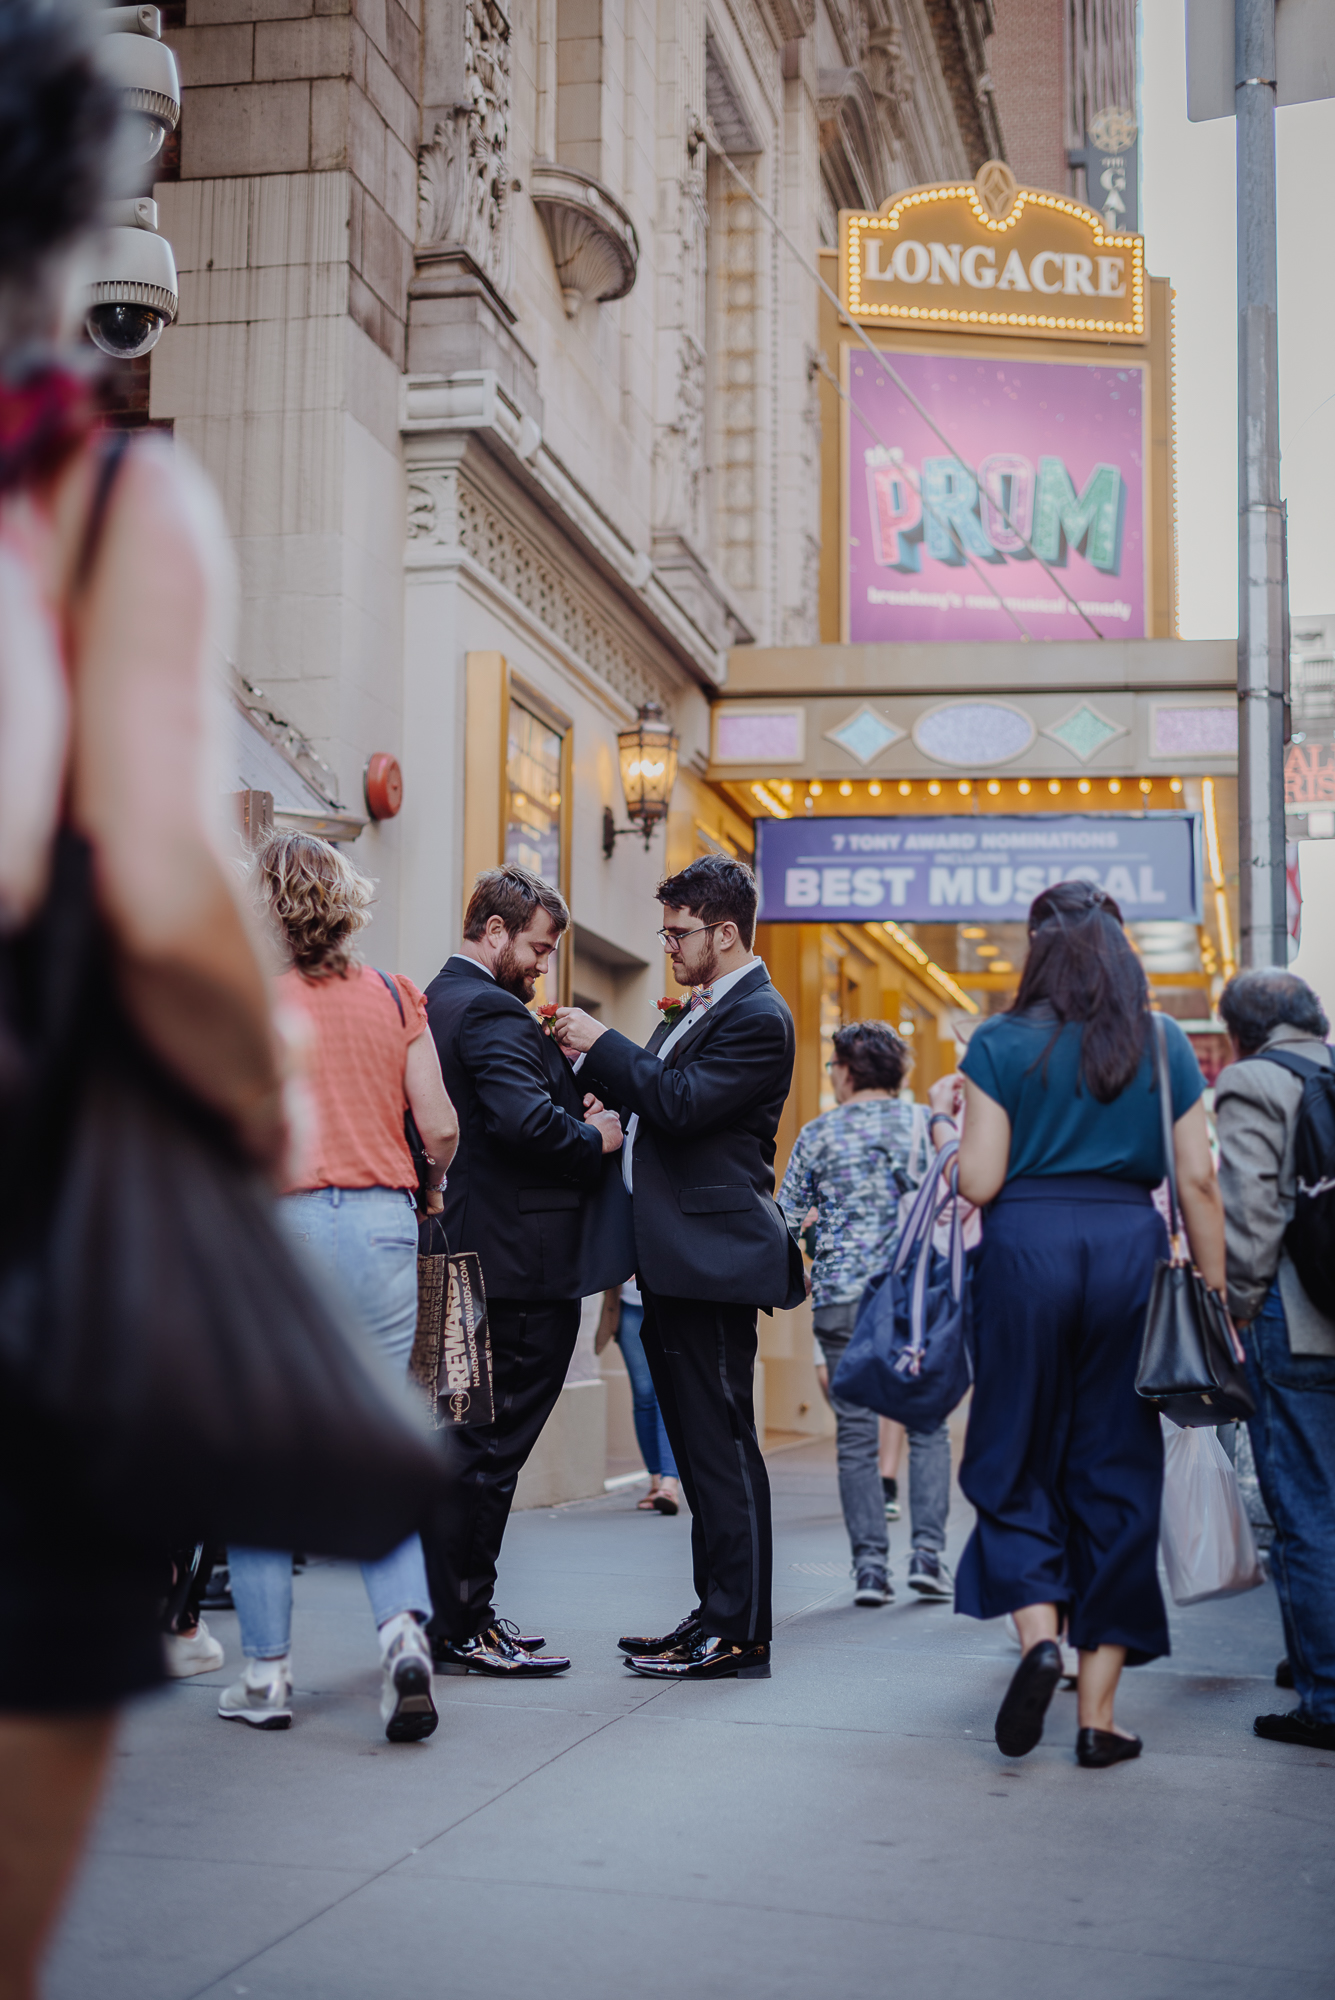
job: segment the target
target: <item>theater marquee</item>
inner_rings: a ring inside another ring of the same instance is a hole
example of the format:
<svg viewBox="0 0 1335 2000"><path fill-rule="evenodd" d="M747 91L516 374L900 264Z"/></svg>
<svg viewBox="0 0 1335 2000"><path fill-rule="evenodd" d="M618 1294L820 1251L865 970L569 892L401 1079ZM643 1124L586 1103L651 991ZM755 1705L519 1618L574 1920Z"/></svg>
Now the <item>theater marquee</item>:
<svg viewBox="0 0 1335 2000"><path fill-rule="evenodd" d="M843 210L840 219L839 299L850 318L869 326L948 327L1063 340L1144 343L1147 333L1142 238L1106 232L1099 213L1063 195L1020 188L1003 163L988 162L975 182L916 188L889 200L877 215Z"/></svg>

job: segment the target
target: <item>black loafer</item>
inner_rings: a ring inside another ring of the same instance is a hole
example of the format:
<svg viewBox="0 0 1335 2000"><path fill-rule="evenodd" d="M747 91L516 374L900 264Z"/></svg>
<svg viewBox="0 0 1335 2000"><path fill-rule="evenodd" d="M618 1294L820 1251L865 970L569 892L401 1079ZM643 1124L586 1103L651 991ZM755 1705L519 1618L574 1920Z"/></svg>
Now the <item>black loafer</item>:
<svg viewBox="0 0 1335 2000"><path fill-rule="evenodd" d="M1286 1713L1258 1716L1254 1722L1254 1734L1267 1739L1295 1744L1326 1751L1335 1751L1335 1722L1326 1722L1310 1715L1303 1707Z"/></svg>
<svg viewBox="0 0 1335 2000"><path fill-rule="evenodd" d="M657 1637L643 1637L623 1636L616 1642L623 1653L633 1656L659 1655L691 1644L700 1629L700 1613L698 1609L685 1617L671 1633Z"/></svg>
<svg viewBox="0 0 1335 2000"><path fill-rule="evenodd" d="M1103 1768L1139 1757L1143 1747L1142 1741L1138 1736L1125 1737L1116 1733L1085 1727L1078 1730L1076 1746L1076 1758L1082 1768Z"/></svg>
<svg viewBox="0 0 1335 2000"><path fill-rule="evenodd" d="M769 1643L738 1644L700 1631L689 1646L681 1646L657 1655L627 1656L625 1665L636 1674L673 1681L703 1680L726 1677L766 1679L771 1677Z"/></svg>
<svg viewBox="0 0 1335 2000"><path fill-rule="evenodd" d="M518 1640L512 1637L498 1625L494 1624L470 1639L460 1641L436 1639L432 1644L435 1667L440 1674L459 1675L475 1672L501 1677L547 1677L567 1670L572 1663L568 1657L532 1653Z"/></svg>
<svg viewBox="0 0 1335 2000"><path fill-rule="evenodd" d="M1047 1708L1062 1677L1061 1653L1056 1641L1037 1642L1025 1655L1016 1670L996 1718L995 1740L1003 1755L1019 1758L1027 1754L1041 1741Z"/></svg>

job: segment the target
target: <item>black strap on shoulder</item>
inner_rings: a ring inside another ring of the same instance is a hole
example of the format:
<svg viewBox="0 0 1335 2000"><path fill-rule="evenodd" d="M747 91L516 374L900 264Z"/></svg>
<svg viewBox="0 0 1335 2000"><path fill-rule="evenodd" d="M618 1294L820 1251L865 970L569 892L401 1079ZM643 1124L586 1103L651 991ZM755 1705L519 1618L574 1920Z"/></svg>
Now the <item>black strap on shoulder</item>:
<svg viewBox="0 0 1335 2000"><path fill-rule="evenodd" d="M394 981L379 968L375 968L377 975L384 984L394 1001L399 1014L401 1025L406 1025L406 1017L401 997Z"/></svg>
<svg viewBox="0 0 1335 2000"><path fill-rule="evenodd" d="M111 495L120 469L132 440L132 434L124 429L112 433L101 449L91 503L85 524L83 538L73 578L73 595L79 596L89 583L101 542Z"/></svg>
<svg viewBox="0 0 1335 2000"><path fill-rule="evenodd" d="M1331 1075L1331 1065L1324 1066L1310 1059L1285 1050L1264 1050L1243 1059L1249 1061L1265 1061L1280 1067L1305 1081L1321 1076Z"/></svg>

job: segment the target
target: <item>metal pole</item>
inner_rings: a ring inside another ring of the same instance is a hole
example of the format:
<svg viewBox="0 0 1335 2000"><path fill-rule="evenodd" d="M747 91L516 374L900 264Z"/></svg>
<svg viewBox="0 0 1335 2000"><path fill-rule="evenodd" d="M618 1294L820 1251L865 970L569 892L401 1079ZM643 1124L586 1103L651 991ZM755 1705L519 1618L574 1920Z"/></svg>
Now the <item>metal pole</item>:
<svg viewBox="0 0 1335 2000"><path fill-rule="evenodd" d="M1287 946L1283 764L1286 612L1286 588L1279 460L1275 123L1275 0L1235 0L1235 83L1237 179L1239 430L1239 792L1240 958L1243 967L1286 964Z"/></svg>

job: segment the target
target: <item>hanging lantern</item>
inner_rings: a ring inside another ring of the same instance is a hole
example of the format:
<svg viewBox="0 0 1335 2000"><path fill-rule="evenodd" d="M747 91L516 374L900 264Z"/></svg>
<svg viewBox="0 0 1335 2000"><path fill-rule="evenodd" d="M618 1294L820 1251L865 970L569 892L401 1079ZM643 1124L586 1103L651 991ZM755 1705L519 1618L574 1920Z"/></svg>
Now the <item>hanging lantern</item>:
<svg viewBox="0 0 1335 2000"><path fill-rule="evenodd" d="M611 856L617 838L626 833L642 832L647 850L655 827L666 819L677 773L679 740L658 702L648 702L641 707L635 727L618 733L618 749L621 783L632 827L616 829L611 807L604 809L604 854Z"/></svg>

